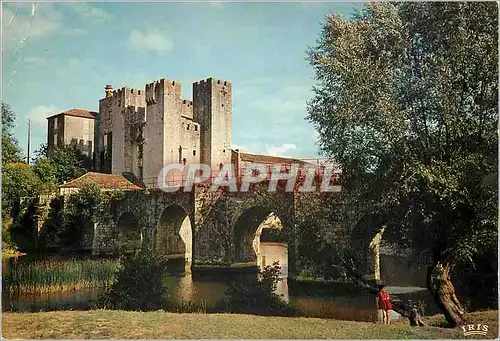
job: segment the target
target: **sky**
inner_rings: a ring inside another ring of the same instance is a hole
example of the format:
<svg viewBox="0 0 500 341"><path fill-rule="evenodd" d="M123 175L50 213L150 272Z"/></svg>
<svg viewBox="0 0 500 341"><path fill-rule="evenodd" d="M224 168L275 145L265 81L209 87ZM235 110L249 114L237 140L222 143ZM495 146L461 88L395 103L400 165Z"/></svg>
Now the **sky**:
<svg viewBox="0 0 500 341"><path fill-rule="evenodd" d="M83 108L98 112L98 100L103 98L105 84L112 84L114 88L129 87L144 89L145 84L162 78L181 81L183 98L191 100L192 82L211 77L232 81L232 146L249 152L296 157L318 157L317 135L312 124L306 120L306 103L312 96L312 87L315 83L313 70L306 60L306 50L316 42L326 15L331 12L342 13L346 19L363 3L318 2L260 3L191 2L133 3L9 3L2 2L2 101L10 105L17 115L15 133L21 147L26 153L29 117L31 121L31 152L46 142L47 117L72 108Z"/></svg>

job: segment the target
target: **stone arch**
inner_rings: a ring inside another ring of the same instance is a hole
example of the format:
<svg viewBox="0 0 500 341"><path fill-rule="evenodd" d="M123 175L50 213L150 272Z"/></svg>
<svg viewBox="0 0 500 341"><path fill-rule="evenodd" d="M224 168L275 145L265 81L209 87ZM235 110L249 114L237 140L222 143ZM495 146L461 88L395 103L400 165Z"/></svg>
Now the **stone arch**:
<svg viewBox="0 0 500 341"><path fill-rule="evenodd" d="M184 263L192 263L193 230L190 217L186 210L181 206L176 204L172 204L165 208L162 212L159 218L154 237L154 248L157 255L166 256L170 259L178 259L183 260Z"/></svg>
<svg viewBox="0 0 500 341"><path fill-rule="evenodd" d="M260 262L259 255L260 238L264 229L276 229L283 230L282 222L275 212L270 209L260 206L255 206L248 208L239 215L234 226L233 233L233 246L234 244L233 262L255 262L258 266Z"/></svg>
<svg viewBox="0 0 500 341"><path fill-rule="evenodd" d="M118 248L121 253L135 252L141 248L143 236L139 226L139 222L133 213L128 211L123 213L122 213L116 224L116 230L118 234Z"/></svg>

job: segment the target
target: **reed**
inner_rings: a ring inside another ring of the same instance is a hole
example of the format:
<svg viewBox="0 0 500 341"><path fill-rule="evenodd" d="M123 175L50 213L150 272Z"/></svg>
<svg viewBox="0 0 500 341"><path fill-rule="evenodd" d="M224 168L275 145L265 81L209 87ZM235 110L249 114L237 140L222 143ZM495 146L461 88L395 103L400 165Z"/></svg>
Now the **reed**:
<svg viewBox="0 0 500 341"><path fill-rule="evenodd" d="M19 262L12 263L9 270L5 274L4 283L10 292L34 293L38 293L69 290L75 290L94 287L104 287L112 283L119 264L117 260L84 260L73 259L69 260L57 260L39 261L31 263Z"/></svg>
<svg viewBox="0 0 500 341"><path fill-rule="evenodd" d="M182 300L182 301L178 303L173 306L173 309L169 309L173 312L180 313L192 313L203 314L208 312L208 308L206 302L203 301L199 303L190 301Z"/></svg>

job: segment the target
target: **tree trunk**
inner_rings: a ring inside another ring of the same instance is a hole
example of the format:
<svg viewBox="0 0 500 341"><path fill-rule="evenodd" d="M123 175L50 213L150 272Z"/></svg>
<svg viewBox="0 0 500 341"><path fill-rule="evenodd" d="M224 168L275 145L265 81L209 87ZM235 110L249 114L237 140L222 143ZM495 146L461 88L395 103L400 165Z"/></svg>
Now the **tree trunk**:
<svg viewBox="0 0 500 341"><path fill-rule="evenodd" d="M450 264L445 264L443 265L438 262L429 273L428 284L429 282L429 289L434 298L435 302L442 311L447 321L451 327L467 324L466 312L455 293L455 289L450 278Z"/></svg>

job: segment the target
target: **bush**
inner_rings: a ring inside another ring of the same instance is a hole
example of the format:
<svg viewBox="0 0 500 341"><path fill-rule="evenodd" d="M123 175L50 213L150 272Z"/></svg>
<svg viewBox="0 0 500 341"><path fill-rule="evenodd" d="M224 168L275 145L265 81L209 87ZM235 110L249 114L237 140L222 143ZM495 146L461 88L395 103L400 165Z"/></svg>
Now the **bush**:
<svg viewBox="0 0 500 341"><path fill-rule="evenodd" d="M135 254L125 255L122 259L120 268L111 287L99 300L99 307L104 308L146 311L167 309L167 291L163 281L166 274L166 260L160 259L149 249L144 249Z"/></svg>
<svg viewBox="0 0 500 341"><path fill-rule="evenodd" d="M296 314L293 308L278 295L275 292L277 284L280 280L279 276L281 268L276 261L272 266L266 266L263 270L259 272L255 280L244 283L231 283L225 293L225 297L216 304L215 311L226 313L240 313L273 316L292 316Z"/></svg>

